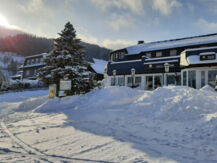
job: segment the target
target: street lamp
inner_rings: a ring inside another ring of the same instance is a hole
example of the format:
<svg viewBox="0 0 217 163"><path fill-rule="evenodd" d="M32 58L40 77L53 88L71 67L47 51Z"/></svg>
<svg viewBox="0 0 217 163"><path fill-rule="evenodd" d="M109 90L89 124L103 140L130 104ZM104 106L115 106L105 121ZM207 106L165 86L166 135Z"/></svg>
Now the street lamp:
<svg viewBox="0 0 217 163"><path fill-rule="evenodd" d="M167 74L169 71L169 65L170 64L166 63L164 65L166 76L166 81L167 81ZM164 85L165 85L165 84L164 83ZM165 82L165 83L166 83L166 82Z"/></svg>
<svg viewBox="0 0 217 163"><path fill-rule="evenodd" d="M115 86L116 84L116 70L113 70L114 83Z"/></svg>
<svg viewBox="0 0 217 163"><path fill-rule="evenodd" d="M132 84L132 88L134 88L135 84L135 69L133 67L131 70Z"/></svg>

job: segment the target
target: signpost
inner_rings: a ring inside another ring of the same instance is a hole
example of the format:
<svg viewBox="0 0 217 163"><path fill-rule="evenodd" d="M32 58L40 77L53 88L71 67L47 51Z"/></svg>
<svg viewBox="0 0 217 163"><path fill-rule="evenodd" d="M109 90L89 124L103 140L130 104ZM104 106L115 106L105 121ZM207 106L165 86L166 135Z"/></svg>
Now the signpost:
<svg viewBox="0 0 217 163"><path fill-rule="evenodd" d="M71 80L60 80L60 87L59 92L59 96L62 97L66 96L65 91L70 91L71 89Z"/></svg>
<svg viewBox="0 0 217 163"><path fill-rule="evenodd" d="M56 84L51 84L53 85L49 85L49 98L54 98L56 95Z"/></svg>

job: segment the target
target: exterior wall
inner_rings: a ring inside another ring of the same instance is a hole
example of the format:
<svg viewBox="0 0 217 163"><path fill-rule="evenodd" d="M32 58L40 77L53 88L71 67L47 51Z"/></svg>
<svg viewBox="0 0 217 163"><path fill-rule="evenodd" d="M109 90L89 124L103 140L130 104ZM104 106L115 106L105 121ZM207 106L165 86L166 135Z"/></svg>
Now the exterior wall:
<svg viewBox="0 0 217 163"><path fill-rule="evenodd" d="M43 55L37 55L35 56L27 57L24 62L23 69L23 75L22 75L23 77L21 78L26 79L34 79L38 78L36 76L38 70L44 66L43 57Z"/></svg>
<svg viewBox="0 0 217 163"><path fill-rule="evenodd" d="M135 77L141 76L141 84L140 89L146 89L146 84L147 86L146 80L147 76L152 78L152 89L156 88L155 87L155 78L162 80L162 85L168 85L170 77L177 79L180 75L180 85L184 85L183 80L183 72L195 71L196 75L195 81L196 83L194 87L198 89L202 87L201 82L201 71L205 72L205 84L208 84L208 71L217 69L217 63L207 64L192 65L183 67L180 66L180 54L185 50L190 48L191 49L202 48L198 50L188 51L187 50L185 58L186 57L210 51L206 49L211 49L217 46L217 43L212 43L208 44L203 44L191 46L185 46L181 47L164 49L164 50L145 51L138 54L128 55L126 51L125 57L118 60L108 62L106 76L107 85L111 85L111 80L114 76L113 75L113 70L116 70L116 77L124 77L125 84L123 85L127 86L127 77L131 77L131 69L134 68L136 72ZM165 73L164 63L170 63L170 68L169 73ZM176 55L171 57L170 52L171 50L176 50ZM156 54L160 51L162 52L162 56L160 58ZM186 80L188 81L190 77L189 73L187 73ZM146 55L148 52L152 55L148 59ZM213 52L217 53L217 48ZM112 55L115 54L116 51L110 54ZM190 86L187 81L186 86ZM119 50L123 52L125 49ZM118 85L117 80L115 85ZM176 81L173 83L176 85Z"/></svg>

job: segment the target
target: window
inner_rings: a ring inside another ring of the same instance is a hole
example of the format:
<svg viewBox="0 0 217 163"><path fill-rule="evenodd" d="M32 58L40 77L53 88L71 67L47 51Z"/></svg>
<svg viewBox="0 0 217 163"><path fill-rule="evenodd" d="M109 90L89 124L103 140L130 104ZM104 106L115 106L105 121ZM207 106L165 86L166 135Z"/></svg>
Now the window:
<svg viewBox="0 0 217 163"><path fill-rule="evenodd" d="M128 87L132 87L133 79L132 77L128 77L127 80L127 85Z"/></svg>
<svg viewBox="0 0 217 163"><path fill-rule="evenodd" d="M196 88L196 71L188 71L188 86L194 88Z"/></svg>
<svg viewBox="0 0 217 163"><path fill-rule="evenodd" d="M160 51L158 52L156 52L156 57L161 57L162 56L162 52Z"/></svg>
<svg viewBox="0 0 217 163"><path fill-rule="evenodd" d="M176 84L176 80L175 75L167 75L167 85L175 85Z"/></svg>
<svg viewBox="0 0 217 163"><path fill-rule="evenodd" d="M146 53L146 55L144 55L148 58L151 58L151 53Z"/></svg>
<svg viewBox="0 0 217 163"><path fill-rule="evenodd" d="M181 74L177 74L176 77L176 85L181 85Z"/></svg>
<svg viewBox="0 0 217 163"><path fill-rule="evenodd" d="M187 79L186 81L187 77L187 72L185 70L183 73L183 85L186 86L187 84Z"/></svg>
<svg viewBox="0 0 217 163"><path fill-rule="evenodd" d="M32 59L31 62L33 64L35 64L35 59Z"/></svg>
<svg viewBox="0 0 217 163"><path fill-rule="evenodd" d="M164 65L156 65L156 68L164 68Z"/></svg>
<svg viewBox="0 0 217 163"><path fill-rule="evenodd" d="M153 77L151 76L147 76L146 79L146 90L152 90L153 88L153 82L152 84L153 80Z"/></svg>
<svg viewBox="0 0 217 163"><path fill-rule="evenodd" d="M201 71L201 87L204 87L205 85L205 71Z"/></svg>
<svg viewBox="0 0 217 163"><path fill-rule="evenodd" d="M114 78L113 76L111 79L111 86L115 86L116 80L115 76Z"/></svg>
<svg viewBox="0 0 217 163"><path fill-rule="evenodd" d="M42 58L38 58L38 62L36 63L40 63L42 60Z"/></svg>
<svg viewBox="0 0 217 163"><path fill-rule="evenodd" d="M124 86L125 85L124 80L125 82L124 77L118 77L118 85L120 86Z"/></svg>
<svg viewBox="0 0 217 163"><path fill-rule="evenodd" d="M173 49L174 50L170 50L170 56L176 56L177 54L177 50Z"/></svg>
<svg viewBox="0 0 217 163"><path fill-rule="evenodd" d="M208 84L213 87L215 87L215 83L217 72L217 70L212 70L208 71Z"/></svg>
<svg viewBox="0 0 217 163"><path fill-rule="evenodd" d="M141 77L135 77L135 86L137 87L141 85Z"/></svg>
<svg viewBox="0 0 217 163"><path fill-rule="evenodd" d="M154 88L157 88L162 86L162 76L154 76Z"/></svg>
<svg viewBox="0 0 217 163"><path fill-rule="evenodd" d="M124 52L115 52L117 53L113 53L111 56L111 60L113 61L116 61L124 58Z"/></svg>
<svg viewBox="0 0 217 163"><path fill-rule="evenodd" d="M124 57L124 53L123 52L119 52L118 54L118 58L121 59L125 58Z"/></svg>
<svg viewBox="0 0 217 163"><path fill-rule="evenodd" d="M31 60L27 60L27 65L31 64Z"/></svg>
<svg viewBox="0 0 217 163"><path fill-rule="evenodd" d="M26 70L26 76L29 76L30 74L30 70Z"/></svg>

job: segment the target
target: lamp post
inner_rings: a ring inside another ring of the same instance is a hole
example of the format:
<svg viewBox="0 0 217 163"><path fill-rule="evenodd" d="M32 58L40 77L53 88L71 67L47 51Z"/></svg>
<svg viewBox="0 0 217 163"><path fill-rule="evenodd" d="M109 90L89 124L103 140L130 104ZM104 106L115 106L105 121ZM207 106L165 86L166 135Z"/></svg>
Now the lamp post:
<svg viewBox="0 0 217 163"><path fill-rule="evenodd" d="M116 84L116 70L113 70L114 83L115 86Z"/></svg>
<svg viewBox="0 0 217 163"><path fill-rule="evenodd" d="M166 85L168 84L164 84L167 83L167 74L169 71L169 65L170 64L166 63L164 65L166 76L166 82L163 84Z"/></svg>
<svg viewBox="0 0 217 163"><path fill-rule="evenodd" d="M135 69L133 67L131 70L132 84L132 88L136 87L135 86Z"/></svg>

